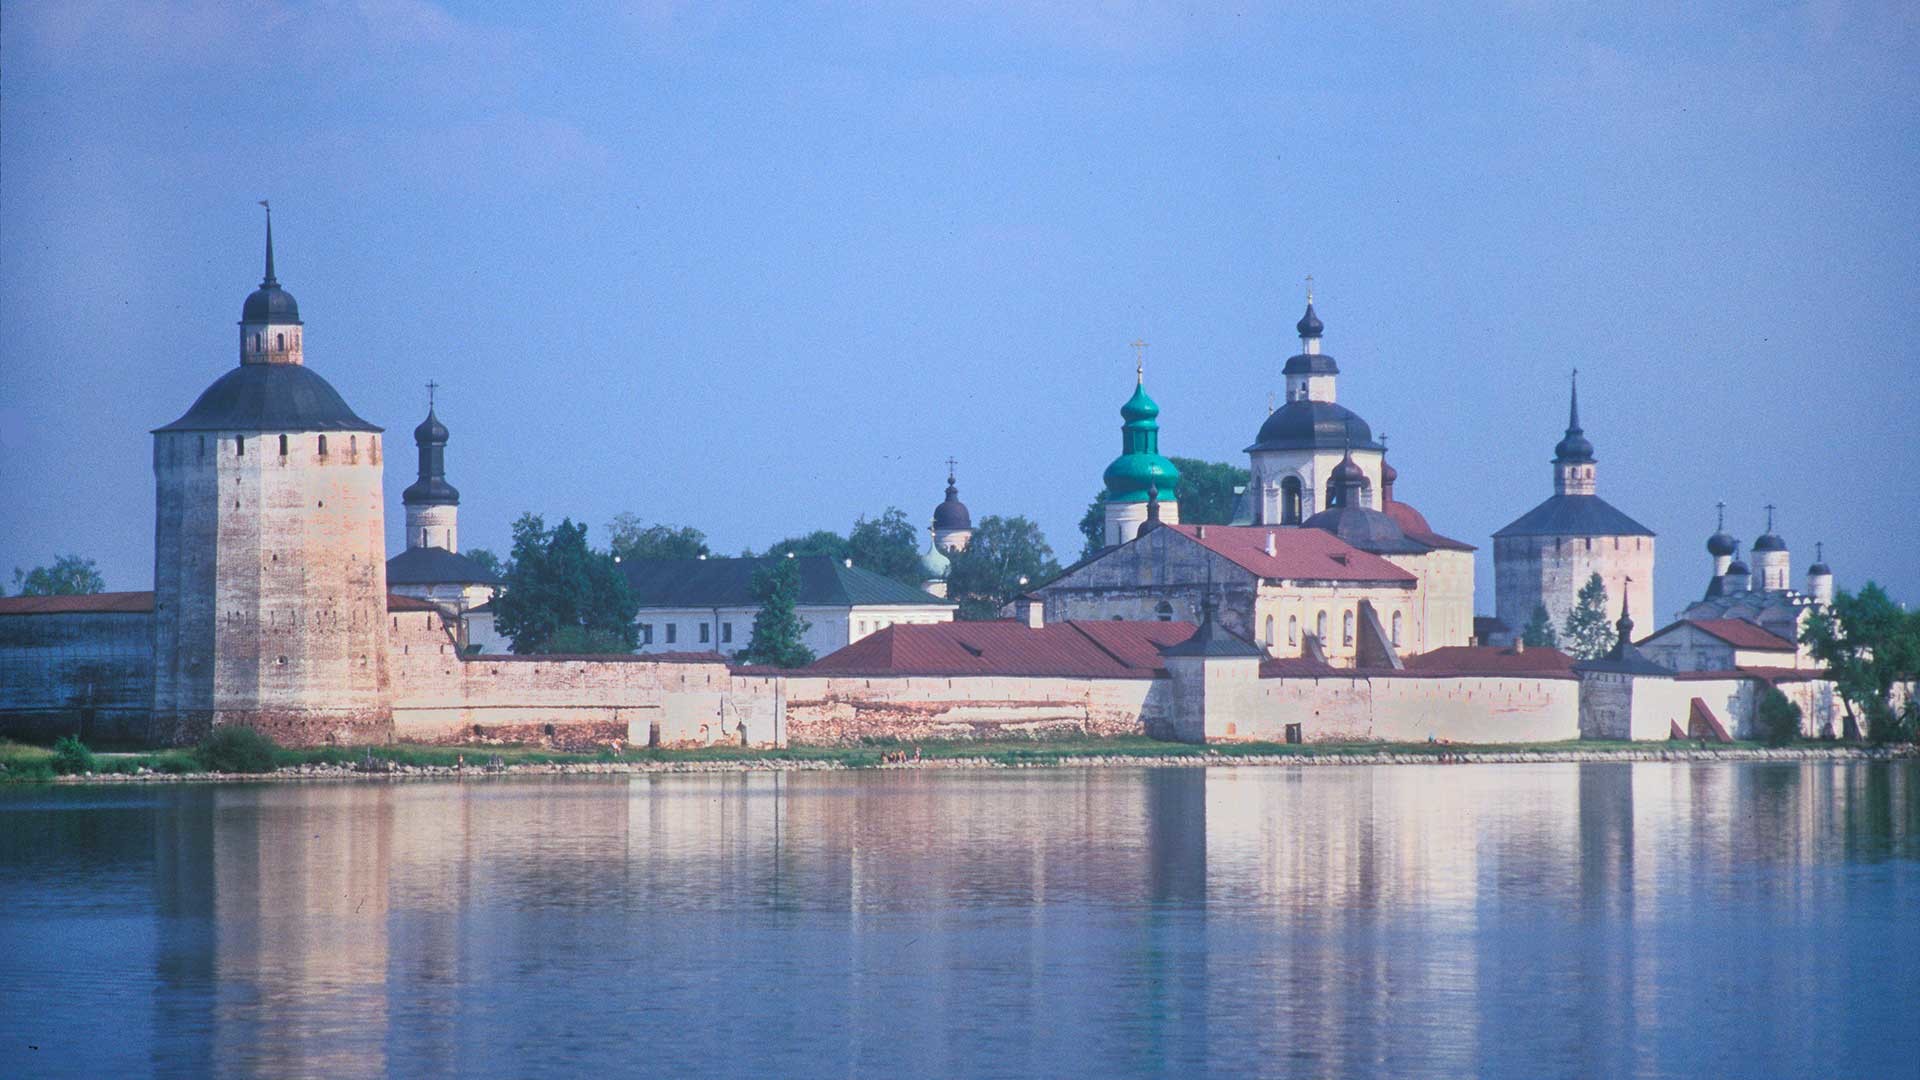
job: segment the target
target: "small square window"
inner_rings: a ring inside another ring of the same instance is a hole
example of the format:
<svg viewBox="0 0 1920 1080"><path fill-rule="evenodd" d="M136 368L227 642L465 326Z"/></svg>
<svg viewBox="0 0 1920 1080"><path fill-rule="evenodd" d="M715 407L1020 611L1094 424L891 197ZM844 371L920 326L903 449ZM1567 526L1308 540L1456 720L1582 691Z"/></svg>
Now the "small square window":
<svg viewBox="0 0 1920 1080"><path fill-rule="evenodd" d="M677 643L677 624L673 623L669 623L665 625L665 642L669 644Z"/></svg>
<svg viewBox="0 0 1920 1080"><path fill-rule="evenodd" d="M709 643L710 639L711 629L710 624L702 622L699 627L699 639L700 643Z"/></svg>
<svg viewBox="0 0 1920 1080"><path fill-rule="evenodd" d="M730 644L733 640L733 624L730 622L721 623L721 642Z"/></svg>

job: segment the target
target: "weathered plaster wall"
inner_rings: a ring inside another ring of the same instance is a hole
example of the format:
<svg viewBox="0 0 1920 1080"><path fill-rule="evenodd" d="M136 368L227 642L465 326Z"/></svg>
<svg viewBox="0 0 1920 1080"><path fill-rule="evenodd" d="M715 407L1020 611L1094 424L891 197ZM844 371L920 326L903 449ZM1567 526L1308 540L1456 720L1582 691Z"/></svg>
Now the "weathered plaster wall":
<svg viewBox="0 0 1920 1080"><path fill-rule="evenodd" d="M1171 717L1168 680L902 676L821 678L798 675L785 678L788 738L795 744L843 745L869 738L928 739L1015 737L1050 734L1136 735L1163 728Z"/></svg>
<svg viewBox="0 0 1920 1080"><path fill-rule="evenodd" d="M1423 741L1430 738L1476 743L1559 741L1578 737L1579 683L1565 678L1379 675L1275 678L1206 684L1209 741L1282 741L1288 724L1299 724L1304 741Z"/></svg>
<svg viewBox="0 0 1920 1080"><path fill-rule="evenodd" d="M284 742L381 741L390 731L389 683L384 628L386 597L379 435L369 433L169 432L154 436L157 505L154 644L154 721L162 741L194 741L214 723L247 723Z"/></svg>
<svg viewBox="0 0 1920 1080"><path fill-rule="evenodd" d="M144 612L24 614L0 618L0 733L15 737L43 740L74 734L86 741L109 740L145 741L149 736L152 677L152 616Z"/></svg>

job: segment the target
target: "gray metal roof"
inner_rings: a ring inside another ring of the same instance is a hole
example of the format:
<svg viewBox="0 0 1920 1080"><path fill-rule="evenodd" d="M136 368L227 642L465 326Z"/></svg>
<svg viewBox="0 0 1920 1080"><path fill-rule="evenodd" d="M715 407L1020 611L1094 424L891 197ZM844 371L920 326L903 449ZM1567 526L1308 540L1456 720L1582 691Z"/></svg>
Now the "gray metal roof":
<svg viewBox="0 0 1920 1080"><path fill-rule="evenodd" d="M303 364L243 364L227 372L206 389L182 417L155 431L250 431L273 432L323 431L378 432L383 430L356 415L325 379Z"/></svg>
<svg viewBox="0 0 1920 1080"><path fill-rule="evenodd" d="M1172 657L1234 658L1267 658L1266 651L1222 627L1209 610L1198 629L1188 638L1176 644L1159 648L1161 655Z"/></svg>
<svg viewBox="0 0 1920 1080"><path fill-rule="evenodd" d="M1575 495L1555 494L1496 533L1494 537L1559 535L1572 536L1612 536L1633 535L1654 536L1654 532L1594 495Z"/></svg>
<svg viewBox="0 0 1920 1080"><path fill-rule="evenodd" d="M1333 450L1345 448L1368 450L1380 450L1366 421L1350 410L1336 403L1304 399L1287 402L1267 417L1258 434L1256 442L1246 450L1322 449Z"/></svg>
<svg viewBox="0 0 1920 1080"><path fill-rule="evenodd" d="M751 584L755 572L775 559L766 558L628 559L620 564L632 593L642 608L725 607L758 606ZM797 604L804 606L953 605L917 588L827 556L797 556L800 589Z"/></svg>
<svg viewBox="0 0 1920 1080"><path fill-rule="evenodd" d="M388 585L477 584L497 584L499 580L472 558L437 547L414 547L390 558L387 563Z"/></svg>

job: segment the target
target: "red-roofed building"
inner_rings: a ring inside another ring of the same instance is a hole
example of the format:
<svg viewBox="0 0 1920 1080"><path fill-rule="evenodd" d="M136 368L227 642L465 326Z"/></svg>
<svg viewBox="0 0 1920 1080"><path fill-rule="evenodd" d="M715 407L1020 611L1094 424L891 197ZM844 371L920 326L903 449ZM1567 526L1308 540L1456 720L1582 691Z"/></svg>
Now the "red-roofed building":
<svg viewBox="0 0 1920 1080"><path fill-rule="evenodd" d="M1644 655L1678 672L1724 672L1742 668L1813 669L1819 665L1793 642L1753 622L1737 618L1714 619L1682 619L1660 629L1637 643Z"/></svg>
<svg viewBox="0 0 1920 1080"><path fill-rule="evenodd" d="M1401 655L1468 643L1471 636L1472 552L1428 547L1417 553L1374 554L1329 531L1316 527L1189 525L1173 524L1147 530L1134 540L1099 552L1035 591L1042 598L1046 623L1125 621L1200 621L1204 599L1210 599L1223 627L1266 648L1276 658L1300 657L1310 636L1318 638L1328 662L1351 667L1361 648L1365 621L1361 603L1371 604L1384 634Z"/></svg>
<svg viewBox="0 0 1920 1080"><path fill-rule="evenodd" d="M932 676L1010 676L1088 678L1151 678L1163 672L1158 648L1185 641L1195 630L1189 622L1067 622L1034 627L1012 620L911 625L901 623L882 629L815 662L803 671L810 675L857 676L923 675Z"/></svg>

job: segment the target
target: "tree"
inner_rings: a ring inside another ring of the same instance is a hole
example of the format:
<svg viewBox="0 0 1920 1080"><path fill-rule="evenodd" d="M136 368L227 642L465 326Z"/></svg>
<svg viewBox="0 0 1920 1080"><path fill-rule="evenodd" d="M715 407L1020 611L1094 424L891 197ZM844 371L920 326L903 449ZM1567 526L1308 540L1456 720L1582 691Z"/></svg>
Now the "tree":
<svg viewBox="0 0 1920 1080"><path fill-rule="evenodd" d="M1521 636L1521 643L1527 647L1535 647L1558 648L1559 640L1544 605L1536 605L1531 618Z"/></svg>
<svg viewBox="0 0 1920 1080"><path fill-rule="evenodd" d="M1061 569L1038 526L1023 516L1005 518L995 515L979 521L967 548L950 556L953 564L948 576L948 597L959 602L958 619L981 620L998 618L1000 609L1017 595L1058 575Z"/></svg>
<svg viewBox="0 0 1920 1080"><path fill-rule="evenodd" d="M94 560L75 555L57 557L52 567L38 566L30 571L15 569L13 579L15 591L22 596L86 595L104 592L104 580L97 570Z"/></svg>
<svg viewBox="0 0 1920 1080"><path fill-rule="evenodd" d="M764 554L768 556L783 557L789 554L797 556L824 555L841 561L852 556L848 539L830 530L814 530L803 536L784 539L770 546ZM743 557L754 557L752 550L748 549L742 552Z"/></svg>
<svg viewBox="0 0 1920 1080"><path fill-rule="evenodd" d="M462 553L498 580L505 580L510 570L510 565L503 561L498 554L489 549L476 547L468 549Z"/></svg>
<svg viewBox="0 0 1920 1080"><path fill-rule="evenodd" d="M1575 608L1568 615L1562 635L1569 653L1579 660L1594 660L1605 656L1615 644L1616 632L1609 619L1606 588L1600 575L1596 571L1579 591Z"/></svg>
<svg viewBox="0 0 1920 1080"><path fill-rule="evenodd" d="M774 557L753 574L752 591L761 608L755 616L749 645L737 657L741 662L784 668L800 668L812 663L815 658L803 639L811 624L797 615L796 604L799 592L799 573L796 558Z"/></svg>
<svg viewBox="0 0 1920 1080"><path fill-rule="evenodd" d="M630 512L622 512L608 524L609 550L621 560L655 558L696 558L711 553L702 530L691 527L679 527L658 523L650 525L643 524L640 518Z"/></svg>
<svg viewBox="0 0 1920 1080"><path fill-rule="evenodd" d="M1762 695L1756 711L1757 728L1764 741L1773 746L1781 746L1792 742L1799 737L1802 714L1801 709L1776 687L1770 685Z"/></svg>
<svg viewBox="0 0 1920 1080"><path fill-rule="evenodd" d="M1084 560L1099 552L1106 546L1104 541L1105 519L1105 506L1108 500L1106 492L1103 488L1092 500L1078 525L1079 531L1083 538L1083 545L1079 557Z"/></svg>
<svg viewBox="0 0 1920 1080"><path fill-rule="evenodd" d="M567 520L548 531L541 516L527 513L513 524L512 562L502 590L495 601L497 630L513 640L512 651L517 654L552 653L589 644L595 651L631 652L638 642L635 621L638 606L611 554L592 550L586 540L587 528Z"/></svg>
<svg viewBox="0 0 1920 1080"><path fill-rule="evenodd" d="M1182 457L1174 457L1170 459L1179 471L1178 500L1179 519L1182 524L1231 524L1237 503L1236 487L1243 488L1251 482L1249 470L1227 463L1212 462Z"/></svg>
<svg viewBox="0 0 1920 1080"><path fill-rule="evenodd" d="M859 518L848 536L848 555L856 566L910 585L918 586L921 580L919 533L899 508L891 506L877 518Z"/></svg>
<svg viewBox="0 0 1920 1080"><path fill-rule="evenodd" d="M1800 637L1826 669L1848 710L1850 736L1857 736L1864 717L1867 736L1875 742L1912 741L1920 736L1912 699L1902 708L1894 707L1894 687L1912 685L1920 676L1920 612L1904 612L1877 584L1870 582L1856 594L1840 591L1830 606L1813 611Z"/></svg>

